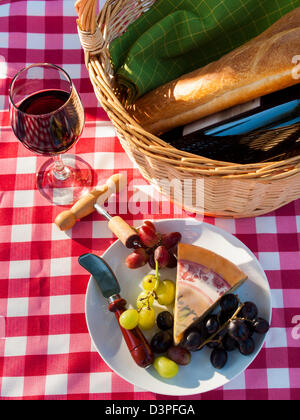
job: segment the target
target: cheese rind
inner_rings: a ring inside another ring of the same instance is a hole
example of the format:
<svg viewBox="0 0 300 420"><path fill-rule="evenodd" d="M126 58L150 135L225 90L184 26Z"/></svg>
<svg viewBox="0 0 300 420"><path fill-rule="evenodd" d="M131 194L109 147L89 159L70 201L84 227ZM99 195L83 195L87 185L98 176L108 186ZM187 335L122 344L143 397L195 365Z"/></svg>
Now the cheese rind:
<svg viewBox="0 0 300 420"><path fill-rule="evenodd" d="M178 248L178 261L176 291L176 297L174 313L174 340L175 344L179 344L187 328L197 320L203 318L209 311L213 309L224 294L231 292L246 280L247 276L235 265L223 257L208 250L197 246L179 243Z"/></svg>

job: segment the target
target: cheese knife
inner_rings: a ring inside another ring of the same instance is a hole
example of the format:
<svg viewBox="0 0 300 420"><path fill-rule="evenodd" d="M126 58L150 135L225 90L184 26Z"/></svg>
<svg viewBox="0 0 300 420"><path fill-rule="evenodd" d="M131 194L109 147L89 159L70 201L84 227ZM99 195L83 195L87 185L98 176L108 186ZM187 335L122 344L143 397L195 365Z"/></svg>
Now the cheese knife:
<svg viewBox="0 0 300 420"><path fill-rule="evenodd" d="M127 302L120 295L120 287L116 277L109 265L102 258L90 253L87 253L80 256L78 260L80 265L88 271L92 275L101 291L103 296L108 300L108 307L109 311L114 313L118 322L120 328L131 355L138 366L145 368L151 365L155 359L149 344L140 329L137 327L131 330L127 330L121 327L119 320L120 316L126 309Z"/></svg>

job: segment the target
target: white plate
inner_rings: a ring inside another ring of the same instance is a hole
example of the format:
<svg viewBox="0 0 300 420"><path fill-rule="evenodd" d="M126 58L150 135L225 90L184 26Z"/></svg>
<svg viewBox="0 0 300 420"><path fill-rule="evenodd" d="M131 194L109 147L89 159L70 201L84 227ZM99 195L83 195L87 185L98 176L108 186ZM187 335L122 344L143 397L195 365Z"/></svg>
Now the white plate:
<svg viewBox="0 0 300 420"><path fill-rule="evenodd" d="M130 355L113 314L108 311L106 302L92 277L91 276L88 286L86 296L86 318L89 331L94 344L100 355L110 368L127 381L138 387L150 392L173 396L186 396L206 392L221 387L245 370L254 359L262 347L265 336L255 335L256 349L251 356L242 356L238 351L230 352L227 364L222 370L217 370L212 367L209 360L211 350L206 348L198 352L192 353L192 360L188 366L180 367L178 375L170 380L161 379L152 366L146 370L137 366ZM259 316L271 321L271 298L269 284L264 272L254 255L245 245L232 235L214 226L191 219L157 220L155 224L157 231L164 233L179 231L182 235L182 242L188 243L204 247L213 251L230 260L237 265L248 275L248 279L236 292L242 301L254 301L259 309ZM129 305L134 307L138 295L142 289L141 282L143 276L153 271L148 266L135 270L128 269L125 264L125 260L130 251L123 246L120 241L116 241L105 253L103 257L115 272L121 287L121 294L127 301ZM161 279L166 278L176 279L176 269L166 269L160 271ZM162 308L157 306L158 313ZM149 338L149 334L144 334Z"/></svg>

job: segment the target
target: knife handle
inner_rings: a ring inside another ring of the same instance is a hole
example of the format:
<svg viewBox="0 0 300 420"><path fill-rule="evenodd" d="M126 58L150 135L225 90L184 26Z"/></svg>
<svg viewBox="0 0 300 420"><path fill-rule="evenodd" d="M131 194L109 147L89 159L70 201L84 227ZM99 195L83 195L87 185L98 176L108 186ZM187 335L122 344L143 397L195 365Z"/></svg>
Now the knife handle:
<svg viewBox="0 0 300 420"><path fill-rule="evenodd" d="M153 364L154 360L154 356L149 344L142 332L138 327L131 330L127 330L123 328L120 324L119 319L121 315L125 310L126 301L123 299L119 299L109 304L109 311L114 312L119 325L126 343L131 354L134 360L139 367L145 368Z"/></svg>

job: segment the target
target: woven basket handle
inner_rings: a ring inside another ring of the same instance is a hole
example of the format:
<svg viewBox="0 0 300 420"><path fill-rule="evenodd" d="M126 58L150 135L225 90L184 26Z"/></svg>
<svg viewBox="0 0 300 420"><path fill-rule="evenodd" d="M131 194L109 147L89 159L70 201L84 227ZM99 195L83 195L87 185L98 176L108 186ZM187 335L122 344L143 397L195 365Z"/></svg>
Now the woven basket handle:
<svg viewBox="0 0 300 420"><path fill-rule="evenodd" d="M98 25L96 21L97 5L97 0L77 0L75 4L75 9L78 15L77 24L78 32L81 44L85 52L85 59L87 64L89 56L98 54L102 52L106 45L103 37Z"/></svg>

